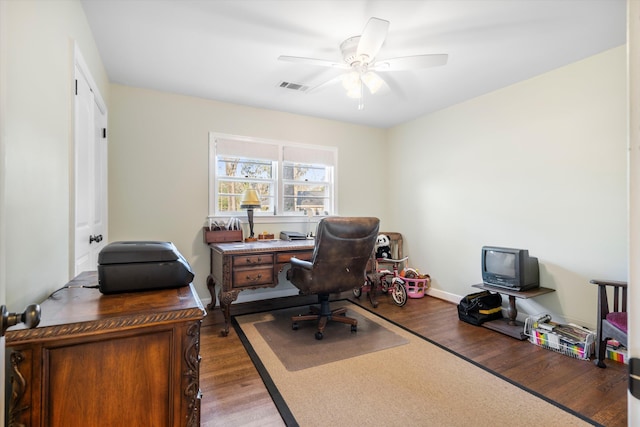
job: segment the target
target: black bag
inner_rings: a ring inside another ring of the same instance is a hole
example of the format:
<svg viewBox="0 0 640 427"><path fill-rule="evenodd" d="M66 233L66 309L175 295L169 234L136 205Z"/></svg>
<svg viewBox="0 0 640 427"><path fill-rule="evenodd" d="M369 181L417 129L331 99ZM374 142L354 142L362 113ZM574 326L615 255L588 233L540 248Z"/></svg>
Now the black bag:
<svg viewBox="0 0 640 427"><path fill-rule="evenodd" d="M487 291L483 291L474 294L470 294L462 298L457 307L460 320L475 325L480 325L487 321L499 319L503 318L501 308L502 302L502 298L500 294Z"/></svg>

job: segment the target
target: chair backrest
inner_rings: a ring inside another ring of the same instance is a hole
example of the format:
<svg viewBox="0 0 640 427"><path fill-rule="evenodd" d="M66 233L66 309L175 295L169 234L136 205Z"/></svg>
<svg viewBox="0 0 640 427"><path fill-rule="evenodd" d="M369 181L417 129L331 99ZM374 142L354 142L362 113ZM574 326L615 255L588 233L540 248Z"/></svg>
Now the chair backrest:
<svg viewBox="0 0 640 427"><path fill-rule="evenodd" d="M379 229L379 219L372 217L328 217L321 220L318 226L313 255L311 261L313 265L312 271L314 290L319 293L324 292L340 292L362 286L365 276L365 268L374 248Z"/></svg>
<svg viewBox="0 0 640 427"><path fill-rule="evenodd" d="M623 346L627 346L627 282L606 280L598 280L594 279L589 282L598 285L597 329L596 344L596 365L602 368L606 367L604 361L607 344L607 340L614 339L620 342ZM609 294L612 294L612 300L609 299Z"/></svg>
<svg viewBox="0 0 640 427"><path fill-rule="evenodd" d="M599 286L598 293L598 315L599 319L605 319L607 314L614 312L627 312L627 282L606 280L598 280L594 279L589 282ZM612 301L609 301L607 287L613 289Z"/></svg>

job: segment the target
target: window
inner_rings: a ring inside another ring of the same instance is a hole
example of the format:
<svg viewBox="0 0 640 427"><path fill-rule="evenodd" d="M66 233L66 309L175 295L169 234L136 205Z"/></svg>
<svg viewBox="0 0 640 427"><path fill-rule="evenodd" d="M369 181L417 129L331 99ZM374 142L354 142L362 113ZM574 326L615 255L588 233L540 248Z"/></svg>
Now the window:
<svg viewBox="0 0 640 427"><path fill-rule="evenodd" d="M209 143L209 178L210 182L209 199L209 217L245 215L245 211L240 208L242 193L248 188L255 188L261 196L261 208L255 211L255 215L301 216L310 212L314 215L335 215L335 193L334 178L337 152L337 148L306 145L211 133Z"/></svg>

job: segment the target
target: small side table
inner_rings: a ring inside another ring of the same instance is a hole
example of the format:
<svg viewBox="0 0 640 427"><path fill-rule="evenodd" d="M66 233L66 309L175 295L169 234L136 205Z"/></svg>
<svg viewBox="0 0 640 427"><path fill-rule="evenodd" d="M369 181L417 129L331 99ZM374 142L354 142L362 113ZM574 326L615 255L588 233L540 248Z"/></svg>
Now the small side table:
<svg viewBox="0 0 640 427"><path fill-rule="evenodd" d="M516 302L516 298L526 299L535 297L556 291L553 289L540 287L522 291L511 290L504 288L491 286L482 283L472 285L473 287L510 296L509 297L508 318L499 319L486 322L481 325L487 328L494 330L520 340L525 340L528 338L524 333L524 324L516 320L517 313Z"/></svg>

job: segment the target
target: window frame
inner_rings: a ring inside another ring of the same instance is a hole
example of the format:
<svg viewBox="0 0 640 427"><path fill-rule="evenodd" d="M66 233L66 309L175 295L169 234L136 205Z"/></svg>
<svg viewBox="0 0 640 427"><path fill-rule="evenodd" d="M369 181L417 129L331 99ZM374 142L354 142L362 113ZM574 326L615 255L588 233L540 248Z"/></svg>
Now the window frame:
<svg viewBox="0 0 640 427"><path fill-rule="evenodd" d="M290 184L291 180L283 180L283 174L284 164L305 164L317 166L325 166L329 175L327 183L327 187L330 194L328 202L330 206L329 215L338 215L337 192L338 147L275 140L211 132L209 132L209 141L208 178L209 182L208 193L208 220L246 215L245 211L223 212L218 212L218 202L217 141L259 144L267 144L277 149L277 159L272 160L275 165L275 171L271 181L275 183L274 212L262 212L258 210L254 210L254 222L258 223L279 222L306 222L309 218L302 212L284 213L284 189L285 181ZM321 163L285 161L285 151L287 147L293 151L306 151L310 153L317 152L319 158L327 159L326 162L333 162L332 166ZM318 219L327 215L323 213L314 216ZM240 155L241 157L250 158Z"/></svg>

